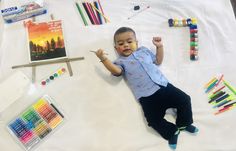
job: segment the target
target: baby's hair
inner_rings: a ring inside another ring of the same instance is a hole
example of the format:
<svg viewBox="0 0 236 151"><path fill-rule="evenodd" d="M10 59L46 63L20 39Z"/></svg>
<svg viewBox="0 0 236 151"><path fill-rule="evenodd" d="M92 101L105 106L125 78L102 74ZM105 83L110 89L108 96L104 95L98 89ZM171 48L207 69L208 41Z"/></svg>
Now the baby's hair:
<svg viewBox="0 0 236 151"><path fill-rule="evenodd" d="M134 30L128 27L121 27L115 32L114 37L114 45L116 41L115 42L115 37L118 35L122 33L129 32L135 33L134 34L135 37L136 35L136 34Z"/></svg>

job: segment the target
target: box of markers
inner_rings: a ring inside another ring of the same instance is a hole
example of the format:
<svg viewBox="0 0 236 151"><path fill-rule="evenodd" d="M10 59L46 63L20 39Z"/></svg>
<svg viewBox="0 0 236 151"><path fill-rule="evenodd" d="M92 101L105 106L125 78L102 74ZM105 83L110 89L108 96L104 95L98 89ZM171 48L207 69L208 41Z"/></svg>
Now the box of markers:
<svg viewBox="0 0 236 151"><path fill-rule="evenodd" d="M47 13L47 9L46 9L42 0L41 1L37 0L37 1L30 2L20 6L15 6L7 8L1 10L1 14L3 18L6 23L11 23L25 19L36 16Z"/></svg>
<svg viewBox="0 0 236 151"><path fill-rule="evenodd" d="M14 138L24 149L28 151L33 149L34 148L44 140L61 125L64 121L64 116L60 110L54 105L54 101L53 100L50 96L46 95L45 95L38 99L31 105L22 112L15 117L9 122L7 124L7 128L10 133Z"/></svg>

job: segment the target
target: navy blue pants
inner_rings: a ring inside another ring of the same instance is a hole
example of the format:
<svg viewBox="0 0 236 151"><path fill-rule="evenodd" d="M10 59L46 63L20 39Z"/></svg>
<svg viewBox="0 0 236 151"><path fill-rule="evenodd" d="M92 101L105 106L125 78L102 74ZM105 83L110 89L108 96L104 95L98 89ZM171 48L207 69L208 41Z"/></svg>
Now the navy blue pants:
<svg viewBox="0 0 236 151"><path fill-rule="evenodd" d="M167 87L160 86L161 88L152 95L147 97L141 97L139 100L143 110L144 114L149 126L156 130L164 139L169 140L171 136L173 136L176 131L177 131L178 127L181 127L191 125L193 122L191 104L191 100L190 96L185 93L171 84L169 82L167 86ZM168 121L164 118L167 109L170 109L168 108L173 108L177 109L177 113L176 122L175 124Z"/></svg>

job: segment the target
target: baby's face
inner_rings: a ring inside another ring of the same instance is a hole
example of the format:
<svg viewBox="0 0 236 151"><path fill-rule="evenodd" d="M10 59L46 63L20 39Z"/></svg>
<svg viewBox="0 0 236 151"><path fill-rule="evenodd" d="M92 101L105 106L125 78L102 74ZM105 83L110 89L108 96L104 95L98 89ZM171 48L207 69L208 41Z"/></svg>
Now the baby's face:
<svg viewBox="0 0 236 151"><path fill-rule="evenodd" d="M127 57L128 56L134 52L138 47L138 44L136 40L135 34L132 32L125 32L120 34L119 34L115 36L115 48L119 55Z"/></svg>

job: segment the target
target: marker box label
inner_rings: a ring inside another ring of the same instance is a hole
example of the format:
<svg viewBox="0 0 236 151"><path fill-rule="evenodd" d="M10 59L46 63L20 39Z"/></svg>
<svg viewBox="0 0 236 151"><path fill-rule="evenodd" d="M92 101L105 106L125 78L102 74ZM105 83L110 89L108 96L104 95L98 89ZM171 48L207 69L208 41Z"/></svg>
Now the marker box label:
<svg viewBox="0 0 236 151"><path fill-rule="evenodd" d="M18 142L26 151L30 150L45 139L48 135L52 133L58 126L62 124L64 120L64 116L61 111L60 112L52 102L52 98L47 95L45 95L39 99L33 104L26 109L20 114L10 122L8 123L7 127L9 131Z"/></svg>

